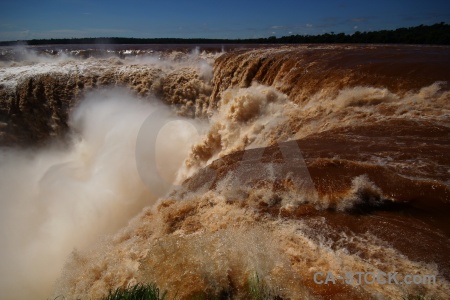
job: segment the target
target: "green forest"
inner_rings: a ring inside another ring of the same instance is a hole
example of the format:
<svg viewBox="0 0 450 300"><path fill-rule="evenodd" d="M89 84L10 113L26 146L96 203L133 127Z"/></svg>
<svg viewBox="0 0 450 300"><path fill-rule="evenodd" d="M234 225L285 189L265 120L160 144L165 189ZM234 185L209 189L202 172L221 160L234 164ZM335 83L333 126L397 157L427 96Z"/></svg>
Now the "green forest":
<svg viewBox="0 0 450 300"><path fill-rule="evenodd" d="M266 38L246 39L236 39L178 38L126 38L122 37L80 38L48 39L21 40L17 41L0 42L0 46L28 45L67 44L288 44L331 43L362 43L385 44L425 44L450 45L450 25L443 22L432 25L421 25L414 27L404 28L400 28L393 30L387 30L364 32L357 31L352 34L338 33L331 32L318 35L293 35L280 37L272 36Z"/></svg>

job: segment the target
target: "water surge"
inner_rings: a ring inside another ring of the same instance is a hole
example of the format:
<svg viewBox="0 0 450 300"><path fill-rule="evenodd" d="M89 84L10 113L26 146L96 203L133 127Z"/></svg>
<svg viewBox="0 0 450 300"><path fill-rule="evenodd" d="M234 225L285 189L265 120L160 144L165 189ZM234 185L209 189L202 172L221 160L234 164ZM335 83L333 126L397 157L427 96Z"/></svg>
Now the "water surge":
<svg viewBox="0 0 450 300"><path fill-rule="evenodd" d="M255 274L282 299L401 299L409 294L444 298L450 294L450 225L447 217L450 212L450 136L449 47L308 45L250 49L237 48L225 53L219 47L213 51L167 49L157 53L150 49L88 52L84 58L67 51L17 57L8 52L0 70L0 116L1 126L0 189L2 193L0 231L4 245L0 258L3 296L8 299L63 297L67 299L99 299L110 290L150 281L169 291L169 297L189 298L201 292L217 294L224 291L234 299L245 299L248 281ZM340 280L331 285L318 284L314 279L317 272L342 275L347 272L398 273L400 282L407 275L434 275L436 284L348 284Z"/></svg>

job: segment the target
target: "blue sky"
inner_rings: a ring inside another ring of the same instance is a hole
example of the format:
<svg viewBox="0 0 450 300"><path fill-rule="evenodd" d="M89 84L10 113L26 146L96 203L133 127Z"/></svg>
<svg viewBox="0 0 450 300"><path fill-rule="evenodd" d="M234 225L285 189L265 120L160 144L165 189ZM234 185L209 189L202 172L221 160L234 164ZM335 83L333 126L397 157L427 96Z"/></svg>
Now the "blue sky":
<svg viewBox="0 0 450 300"><path fill-rule="evenodd" d="M246 38L290 35L295 34L318 34L326 32L346 33L414 26L422 24L428 25L443 21L450 24L450 0L409 1L381 0L370 1L336 0L296 1L286 0L262 1L228 0L223 1L191 0L154 1L148 0L96 0L52 0L48 1L16 0L1 0L0 21L0 40L52 38L91 37L157 37Z"/></svg>

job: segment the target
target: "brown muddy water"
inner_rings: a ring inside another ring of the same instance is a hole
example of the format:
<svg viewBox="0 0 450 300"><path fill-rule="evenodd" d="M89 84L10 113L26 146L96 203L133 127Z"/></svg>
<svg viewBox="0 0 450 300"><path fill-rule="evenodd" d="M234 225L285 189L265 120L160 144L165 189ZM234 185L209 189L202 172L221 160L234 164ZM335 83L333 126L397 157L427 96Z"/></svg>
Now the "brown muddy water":
<svg viewBox="0 0 450 300"><path fill-rule="evenodd" d="M3 299L46 299L64 295L65 299L99 299L112 289L152 281L174 298L189 299L200 292L217 293L224 291L233 299L247 299L247 283L255 273L281 299L401 299L411 294L447 300L450 288L450 48L437 46L377 45L300 45L296 46L206 45L184 45L56 46L0 48L0 240L0 285ZM350 273L371 274L360 282L338 279ZM371 280L373 274L385 274L386 282ZM396 281L388 281L388 274L396 273ZM418 281L432 275L434 282ZM336 282L325 280L331 274Z"/></svg>

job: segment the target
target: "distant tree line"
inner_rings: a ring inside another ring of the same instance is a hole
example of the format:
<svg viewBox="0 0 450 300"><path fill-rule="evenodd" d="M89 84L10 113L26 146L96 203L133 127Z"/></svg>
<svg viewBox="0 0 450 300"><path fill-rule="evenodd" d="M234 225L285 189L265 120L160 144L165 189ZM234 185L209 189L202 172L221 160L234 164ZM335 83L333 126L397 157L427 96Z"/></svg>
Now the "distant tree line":
<svg viewBox="0 0 450 300"><path fill-rule="evenodd" d="M54 39L41 39L0 42L0 46L28 45L67 44L291 44L314 43L363 43L386 44L429 44L450 45L450 25L443 22L428 26L424 25L406 28L401 28L393 30L387 30L364 32L357 31L351 35L342 33L335 34L334 32L317 35L294 35L279 37L271 36L267 38L245 39L218 39L196 38L125 38L121 37L101 38L76 38Z"/></svg>

